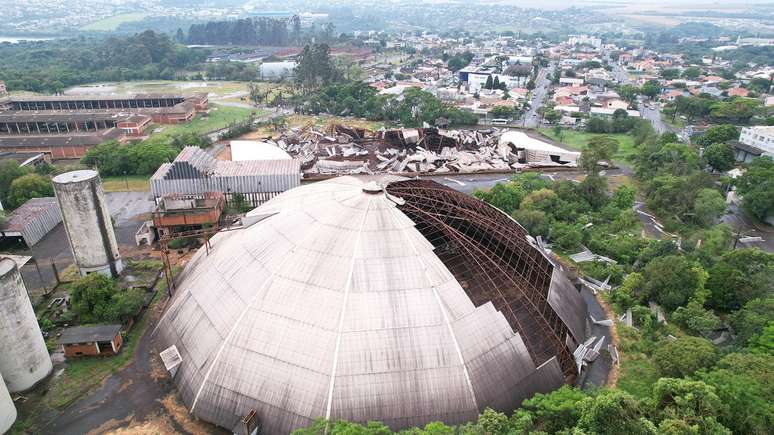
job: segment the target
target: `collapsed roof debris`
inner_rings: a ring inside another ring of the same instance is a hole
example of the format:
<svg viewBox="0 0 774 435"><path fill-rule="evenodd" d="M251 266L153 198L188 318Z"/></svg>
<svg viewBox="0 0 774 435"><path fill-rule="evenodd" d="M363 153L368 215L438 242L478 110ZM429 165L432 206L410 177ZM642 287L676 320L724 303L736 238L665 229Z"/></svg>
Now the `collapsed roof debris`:
<svg viewBox="0 0 774 435"><path fill-rule="evenodd" d="M267 140L301 161L301 168L308 175L370 174L379 173L468 173L486 171L506 171L534 167L576 167L579 153L561 148L525 133L493 128L485 130L446 130L435 128L417 128L383 129L376 131L334 123L329 123L321 129L317 129L311 124L286 130L276 140Z"/></svg>

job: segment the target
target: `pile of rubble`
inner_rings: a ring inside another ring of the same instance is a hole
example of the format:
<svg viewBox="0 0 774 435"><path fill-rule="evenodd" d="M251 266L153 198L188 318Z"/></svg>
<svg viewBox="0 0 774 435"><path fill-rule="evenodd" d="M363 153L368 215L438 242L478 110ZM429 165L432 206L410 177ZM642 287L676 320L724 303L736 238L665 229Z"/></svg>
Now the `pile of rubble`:
<svg viewBox="0 0 774 435"><path fill-rule="evenodd" d="M285 130L277 140L268 140L301 161L302 170L308 175L329 174L418 173L466 173L486 171L504 171L539 166L575 166L575 161L562 161L541 155L540 160L528 161L532 156L529 152L511 143L501 143L501 136L506 131L494 128L486 130L442 130L435 128L382 129L374 132L365 129L331 123L319 130L310 125Z"/></svg>

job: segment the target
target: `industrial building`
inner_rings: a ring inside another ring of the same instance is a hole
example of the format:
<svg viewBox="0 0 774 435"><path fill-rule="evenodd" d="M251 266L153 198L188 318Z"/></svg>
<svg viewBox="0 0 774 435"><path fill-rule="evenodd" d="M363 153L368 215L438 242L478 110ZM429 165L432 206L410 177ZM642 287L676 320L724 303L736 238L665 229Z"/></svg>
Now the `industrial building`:
<svg viewBox="0 0 774 435"><path fill-rule="evenodd" d="M41 198L32 198L11 212L0 226L0 237L17 237L22 239L28 247L32 247L44 237L62 221L61 213L56 198L52 197L45 197Z"/></svg>
<svg viewBox="0 0 774 435"><path fill-rule="evenodd" d="M198 250L179 277L179 285L157 328L166 367L172 371L179 394L193 415L240 434L245 423L256 418L264 433L279 434L309 425L317 418L382 421L395 430L440 420L454 425L475 419L487 406L507 413L537 392L546 393L576 378L579 369L572 353L587 339L587 305L562 271L520 224L499 210L479 200L430 181L388 176L383 178L340 177L286 191L246 215L255 223L214 235L211 248Z"/></svg>
<svg viewBox="0 0 774 435"><path fill-rule="evenodd" d="M61 212L67 236L75 262L82 276L95 272L115 277L122 271L123 265L99 174L92 170L77 170L58 175L51 180Z"/></svg>
<svg viewBox="0 0 774 435"><path fill-rule="evenodd" d="M564 164L571 163L576 164L580 156L580 152L571 151L551 144L545 141L533 138L521 131L511 130L502 134L499 140L499 144L509 146L518 157L519 162L541 162L559 164Z"/></svg>
<svg viewBox="0 0 774 435"><path fill-rule="evenodd" d="M199 147L189 146L183 149L172 163L163 163L150 179L150 185L153 196L158 199L169 194L202 194L210 192L220 192L227 195L226 200L230 201L233 194L241 194L246 201L256 206L285 191L300 185L301 176L300 161L295 159L237 161L218 160Z"/></svg>
<svg viewBox="0 0 774 435"><path fill-rule="evenodd" d="M108 140L126 141L143 134L152 122L163 124L174 124L188 122L198 113L208 110L208 100L205 93L189 96L154 94L138 94L129 96L75 95L19 97L0 98L0 150L22 152L43 152L54 158L81 158L91 147Z"/></svg>

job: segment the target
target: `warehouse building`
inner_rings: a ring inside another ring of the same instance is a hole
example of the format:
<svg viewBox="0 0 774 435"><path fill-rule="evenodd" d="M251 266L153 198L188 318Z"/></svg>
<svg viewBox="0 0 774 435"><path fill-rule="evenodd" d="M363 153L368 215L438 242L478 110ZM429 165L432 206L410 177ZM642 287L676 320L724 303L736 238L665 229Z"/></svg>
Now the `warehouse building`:
<svg viewBox="0 0 774 435"><path fill-rule="evenodd" d="M240 194L247 201L255 205L262 204L280 193L300 185L301 173L299 159L236 161L217 160L199 147L189 146L183 149L172 163L162 164L150 180L151 191L154 197L158 199L168 194L204 194L210 192L222 192L225 196L229 202L234 194Z"/></svg>
<svg viewBox="0 0 774 435"><path fill-rule="evenodd" d="M189 96L154 94L138 94L130 96L77 95L10 97L0 99L0 150L7 152L42 152L54 158L81 158L91 147L108 140L126 141L143 135L152 122L163 124L175 124L189 122L195 115L208 109L208 100L205 93Z"/></svg>
<svg viewBox="0 0 774 435"><path fill-rule="evenodd" d="M59 206L55 197L45 197L41 198L32 198L10 213L5 221L0 227L0 236L5 237L10 237L21 238L28 247L32 247L60 223L62 222L62 216Z"/></svg>
<svg viewBox="0 0 774 435"><path fill-rule="evenodd" d="M173 373L178 392L192 414L239 434L248 422L262 427L262 433L279 434L312 424L316 418L383 421L394 430L440 421L457 425L474 419L487 407L508 413L535 393L547 393L578 377L578 369L572 353L587 339L587 305L559 267L515 220L488 204L434 182L393 177L367 179L341 177L289 190L247 214L257 223L214 235L211 249L197 251L180 276L180 285L158 325L163 361Z"/></svg>

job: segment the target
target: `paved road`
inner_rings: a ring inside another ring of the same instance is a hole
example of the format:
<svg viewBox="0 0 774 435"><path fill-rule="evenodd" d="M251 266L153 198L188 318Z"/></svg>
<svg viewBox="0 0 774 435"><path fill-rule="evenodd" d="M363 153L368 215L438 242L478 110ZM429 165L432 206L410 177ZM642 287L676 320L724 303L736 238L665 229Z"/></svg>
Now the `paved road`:
<svg viewBox="0 0 774 435"><path fill-rule="evenodd" d="M538 109L542 107L548 94L550 83L548 76L554 69L554 63L550 63L548 67L542 68L539 72L536 81L536 86L532 92L532 99L530 102L530 108L524 115L522 122L523 126L529 128L536 128L540 126L540 116L538 113Z"/></svg>
<svg viewBox="0 0 774 435"><path fill-rule="evenodd" d="M657 104L646 100L639 103L639 107L640 113L643 119L650 120L654 128L659 135L668 132L678 133L678 135L683 132L679 129L674 128L663 121L659 107Z"/></svg>
<svg viewBox="0 0 774 435"><path fill-rule="evenodd" d="M721 220L733 228L735 238L738 233L740 238L749 237L760 237L764 240L760 242L740 243L737 244L737 248L752 247L757 247L768 252L774 253L774 228L755 223L744 211L739 208L735 203L729 204L727 215L722 216Z"/></svg>
<svg viewBox="0 0 774 435"><path fill-rule="evenodd" d="M631 82L629 75L626 71L625 68L620 65L616 62L611 62L612 67L613 69L612 73L614 78L618 83L623 84L630 84Z"/></svg>

